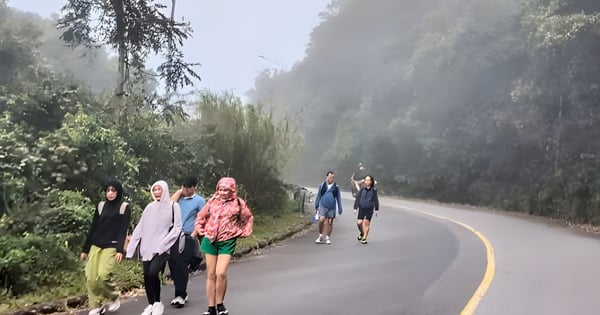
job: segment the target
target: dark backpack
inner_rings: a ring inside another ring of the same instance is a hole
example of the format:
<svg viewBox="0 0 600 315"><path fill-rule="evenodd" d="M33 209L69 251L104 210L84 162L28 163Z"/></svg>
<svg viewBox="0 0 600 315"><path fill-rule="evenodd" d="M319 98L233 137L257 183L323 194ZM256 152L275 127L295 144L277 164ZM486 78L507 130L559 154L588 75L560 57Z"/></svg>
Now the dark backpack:
<svg viewBox="0 0 600 315"><path fill-rule="evenodd" d="M322 197L327 191L327 186L326 182L323 182L321 185L320 196ZM332 190L333 195L336 200L338 196L338 191L339 191L337 186L336 183L333 183Z"/></svg>

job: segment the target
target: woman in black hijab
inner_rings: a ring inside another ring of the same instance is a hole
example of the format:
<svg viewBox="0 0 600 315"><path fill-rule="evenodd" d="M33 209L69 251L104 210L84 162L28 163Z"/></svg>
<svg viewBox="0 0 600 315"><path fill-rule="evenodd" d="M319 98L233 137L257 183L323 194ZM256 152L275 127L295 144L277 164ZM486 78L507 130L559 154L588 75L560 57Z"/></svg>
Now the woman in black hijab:
<svg viewBox="0 0 600 315"><path fill-rule="evenodd" d="M102 314L106 311L115 312L120 306L118 294L114 292L114 287L110 280L115 266L122 261L124 254L124 245L131 215L127 202L123 202L123 186L118 180L110 180L104 186L106 200L99 203L95 210L91 228L86 239L80 258L87 261L85 271L90 310L88 315L97 315Z"/></svg>

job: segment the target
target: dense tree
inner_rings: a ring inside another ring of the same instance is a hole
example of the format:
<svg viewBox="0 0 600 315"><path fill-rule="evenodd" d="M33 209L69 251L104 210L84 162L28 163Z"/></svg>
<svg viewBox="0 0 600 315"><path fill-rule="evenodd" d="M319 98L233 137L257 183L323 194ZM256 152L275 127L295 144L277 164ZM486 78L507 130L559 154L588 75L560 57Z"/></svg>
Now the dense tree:
<svg viewBox="0 0 600 315"><path fill-rule="evenodd" d="M254 99L273 100L279 111L291 114L301 111L303 119L299 125L306 140L305 149L295 175L302 182L314 181L322 169L333 168L349 175L358 161L365 162L380 182L383 191L464 203L492 205L511 210L562 217L575 221L600 223L600 171L597 166L600 158L600 147L597 143L599 118L597 102L600 71L596 58L600 53L600 6L597 1L583 0L471 1L467 0L424 1L418 2L379 0L367 3L357 1L333 2L320 25L313 30L305 59L288 72L266 74L258 78L252 95Z"/></svg>
<svg viewBox="0 0 600 315"><path fill-rule="evenodd" d="M4 313L9 305L8 300L29 292L55 291L59 287L78 293L85 289L73 286L82 284L81 264L77 258L104 181L116 177L124 183L126 197L132 208L133 222L137 222L142 209L151 199L148 189L152 182L161 179L176 187L184 177L195 176L200 179L200 193L213 193L216 181L220 176L231 175L237 178L243 195L250 201L256 214L265 217L276 215L287 207L287 195L280 175L297 141L286 124L275 119L260 106L242 104L240 100L229 95L197 94L198 110L188 119L183 107L192 108L196 103L173 102L172 93L160 94L155 88L155 81L133 80L126 97L114 97L101 92L100 81L89 80L79 72L82 60L61 64L62 57L79 58L78 53L59 43L56 32L46 29L55 22L10 9L0 0L0 101L0 232L2 236L0 254L0 313ZM147 21L132 19L145 25L128 25L177 33L164 35L175 41L187 32L184 26L169 19L155 22L164 24L149 26ZM109 65L113 60L101 49L79 47L79 52L96 52L88 73L111 73ZM139 265L127 262L120 276L131 275L131 279L121 279L120 286L139 286ZM151 45L145 53L134 46L126 46L136 52L136 63L155 47L148 38L129 38L125 45ZM144 1L131 2L134 7L126 14L159 14L160 5L146 6ZM179 42L166 45L176 61ZM132 109L124 120L121 114L125 101ZM173 84L187 84L184 78L170 80ZM89 83L96 84L96 88L87 88ZM93 8L81 8L87 13Z"/></svg>
<svg viewBox="0 0 600 315"><path fill-rule="evenodd" d="M61 37L68 43L75 46L82 44L93 47L109 46L117 51L119 80L115 92L120 96L125 94L126 86L130 76L130 69L135 70L131 72L140 75L144 74L146 59L152 54L159 54L165 57L164 62L157 68L159 77L164 80L168 90L174 91L181 87L192 84L194 79L200 78L193 68L195 64L184 61L181 49L184 40L188 38L192 31L188 23L178 22L162 13L166 6L155 1L113 0L109 1L97 0L69 0L62 10L63 14L58 24L64 31ZM97 24L92 24L93 18L97 16ZM176 1L172 1L173 8Z"/></svg>

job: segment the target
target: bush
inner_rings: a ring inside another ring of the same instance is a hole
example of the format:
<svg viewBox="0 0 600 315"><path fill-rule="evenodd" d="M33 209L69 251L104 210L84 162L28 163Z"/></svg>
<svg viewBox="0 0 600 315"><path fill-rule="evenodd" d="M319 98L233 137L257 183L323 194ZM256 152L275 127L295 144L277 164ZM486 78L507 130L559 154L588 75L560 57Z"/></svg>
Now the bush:
<svg viewBox="0 0 600 315"><path fill-rule="evenodd" d="M75 257L68 249L59 237L51 235L37 236L39 235L26 235L25 237L13 236L9 236L0 240L0 284L5 291L10 295L15 296L46 286L53 285L59 285L62 281L62 275L71 271L76 270L79 265Z"/></svg>

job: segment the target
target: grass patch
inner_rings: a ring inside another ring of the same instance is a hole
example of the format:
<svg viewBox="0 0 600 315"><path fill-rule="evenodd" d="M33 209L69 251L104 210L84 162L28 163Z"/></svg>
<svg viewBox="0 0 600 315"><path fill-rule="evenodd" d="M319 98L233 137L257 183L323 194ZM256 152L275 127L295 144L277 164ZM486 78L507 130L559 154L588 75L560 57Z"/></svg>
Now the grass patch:
<svg viewBox="0 0 600 315"><path fill-rule="evenodd" d="M255 215L254 222L253 233L247 238L238 240L236 248L236 252L242 252L251 248L257 248L260 242L266 241L276 236L291 230L302 224L307 223L311 216L306 213L302 214L297 210L288 210L281 212L279 212L277 216L270 216L258 214Z"/></svg>
<svg viewBox="0 0 600 315"><path fill-rule="evenodd" d="M12 297L6 292L0 293L0 314L6 314L38 304L45 303L53 303L69 297L86 295L84 269L84 263L82 262L79 272L63 273L60 285L46 288L42 288L31 293L25 294L17 298ZM266 241L280 234L285 233L310 220L310 214L300 214L295 203L291 202L288 210L278 211L268 215L266 211L255 214L254 226L252 235L247 238L238 240L236 251L241 252L253 248L257 248L259 243ZM123 293L142 287L143 281L141 264L136 260L126 260L115 268L115 282L117 289Z"/></svg>

